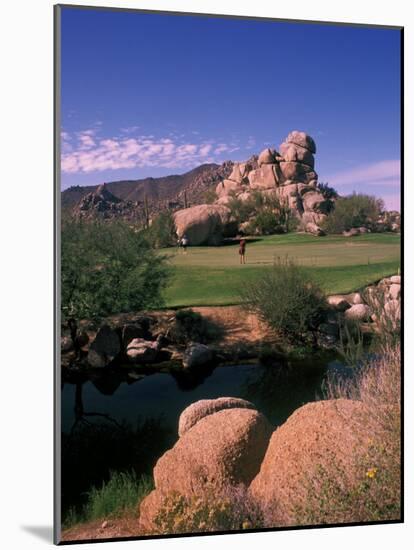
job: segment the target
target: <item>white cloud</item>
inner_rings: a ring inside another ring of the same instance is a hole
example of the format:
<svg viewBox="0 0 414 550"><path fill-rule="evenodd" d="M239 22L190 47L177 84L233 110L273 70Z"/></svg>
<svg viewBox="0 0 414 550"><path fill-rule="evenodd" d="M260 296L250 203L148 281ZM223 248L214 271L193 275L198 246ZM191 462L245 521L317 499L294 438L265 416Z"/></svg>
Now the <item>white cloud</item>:
<svg viewBox="0 0 414 550"><path fill-rule="evenodd" d="M210 141L204 141L197 143L165 137L157 139L153 135L133 137L123 128L121 132L121 136L102 139L98 137L96 129L89 129L78 132L71 136L66 131L66 145L70 139L73 147L62 149L61 166L63 173L87 173L110 170L150 167L189 168L204 162L215 162L212 153L218 155L224 152L231 152L239 149L223 143L214 144Z"/></svg>

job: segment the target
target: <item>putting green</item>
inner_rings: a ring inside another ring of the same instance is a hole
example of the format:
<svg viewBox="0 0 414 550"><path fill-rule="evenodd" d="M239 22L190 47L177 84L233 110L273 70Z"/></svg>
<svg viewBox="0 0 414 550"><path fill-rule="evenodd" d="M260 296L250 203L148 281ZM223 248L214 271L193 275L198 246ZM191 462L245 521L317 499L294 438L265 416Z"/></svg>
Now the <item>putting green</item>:
<svg viewBox="0 0 414 550"><path fill-rule="evenodd" d="M247 243L246 256L246 265L239 265L238 243L229 244L219 247L189 247L186 253L171 248L161 251L169 256L173 270L173 278L165 293L166 305L170 307L197 305L227 305L240 303L239 290L246 281L256 279L279 258L289 257L299 265L303 266L327 293L343 293L350 292L390 274L396 273L400 266L400 236L395 234L370 234L352 238L333 236L319 238L303 234L291 234L265 237Z"/></svg>

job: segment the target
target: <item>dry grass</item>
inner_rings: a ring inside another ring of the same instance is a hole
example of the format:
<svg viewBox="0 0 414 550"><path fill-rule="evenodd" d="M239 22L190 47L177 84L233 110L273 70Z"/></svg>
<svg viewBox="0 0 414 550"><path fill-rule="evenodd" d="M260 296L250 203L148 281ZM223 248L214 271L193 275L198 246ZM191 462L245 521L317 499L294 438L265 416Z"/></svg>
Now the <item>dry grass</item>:
<svg viewBox="0 0 414 550"><path fill-rule="evenodd" d="M352 427L367 444L363 453L350 455L346 464L339 464L334 455L326 457L304 476L304 482L306 489L306 499L296 509L296 520L298 524L317 524L362 522L396 520L400 519L401 491L401 398L400 351L398 345L383 350L380 356L370 360L361 370L359 374L353 381L331 384L328 389L328 398L346 398L360 401L364 406L359 414L352 419Z"/></svg>

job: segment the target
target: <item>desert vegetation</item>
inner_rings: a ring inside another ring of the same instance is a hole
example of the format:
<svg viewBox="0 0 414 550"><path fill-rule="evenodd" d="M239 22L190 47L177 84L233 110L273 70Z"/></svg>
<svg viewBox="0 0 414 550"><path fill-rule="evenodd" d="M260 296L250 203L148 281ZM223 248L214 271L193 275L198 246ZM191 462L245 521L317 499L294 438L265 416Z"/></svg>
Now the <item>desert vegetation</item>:
<svg viewBox="0 0 414 550"><path fill-rule="evenodd" d="M260 318L276 331L280 333L290 341L295 340L306 341L317 329L322 320L323 314L326 307L326 302L324 294L317 284L308 277L306 273L289 258L280 259L257 280L246 283L242 291L242 297L245 308L258 314Z"/></svg>
<svg viewBox="0 0 414 550"><path fill-rule="evenodd" d="M158 307L163 303L162 291L166 286L168 278L168 269L166 258L156 253L144 235L136 231L125 222L119 220L110 222L73 220L63 222L61 237L61 305L64 318L97 318L120 312Z"/></svg>
<svg viewBox="0 0 414 550"><path fill-rule="evenodd" d="M334 234L340 234L355 228L366 227L364 228L375 230L381 214L384 210L384 204L382 200L374 196L354 192L353 194L343 197L338 197L335 203L335 207L331 213L322 223L322 227L327 233Z"/></svg>

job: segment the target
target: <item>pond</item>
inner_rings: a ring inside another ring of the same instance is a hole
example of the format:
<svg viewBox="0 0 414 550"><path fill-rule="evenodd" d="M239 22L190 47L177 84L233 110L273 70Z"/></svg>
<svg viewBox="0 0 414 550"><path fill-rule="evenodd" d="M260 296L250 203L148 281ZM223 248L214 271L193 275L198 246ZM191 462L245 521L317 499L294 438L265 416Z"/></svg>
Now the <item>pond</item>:
<svg viewBox="0 0 414 550"><path fill-rule="evenodd" d="M330 356L324 359L292 362L288 364L220 366L196 375L189 373L156 373L149 375L138 375L132 378L116 373L98 374L91 379L76 383L64 383L62 389L62 508L63 518L69 507L81 505L85 500L85 494L93 485L98 486L115 470L135 470L138 474L151 473L156 461L177 439L179 416L186 407L198 400L226 396L243 398L252 402L268 419L275 427L284 422L294 410L304 404L324 397L322 388L327 376L346 375L351 371Z"/></svg>

